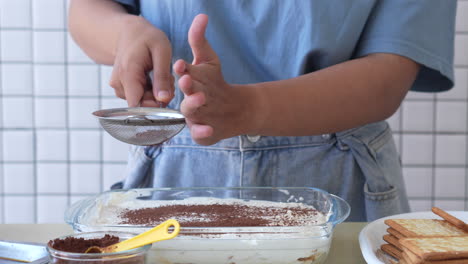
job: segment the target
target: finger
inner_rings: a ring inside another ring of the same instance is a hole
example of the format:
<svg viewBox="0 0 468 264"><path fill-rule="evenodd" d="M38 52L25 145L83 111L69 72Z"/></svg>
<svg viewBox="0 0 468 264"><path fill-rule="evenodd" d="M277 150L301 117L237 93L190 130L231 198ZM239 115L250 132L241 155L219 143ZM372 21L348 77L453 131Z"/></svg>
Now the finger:
<svg viewBox="0 0 468 264"><path fill-rule="evenodd" d="M180 106L181 113L186 117L190 119L195 119L193 121L197 122L196 117L194 114L198 111L197 110L204 105L206 101L205 96L202 92L198 92L191 95L185 97Z"/></svg>
<svg viewBox="0 0 468 264"><path fill-rule="evenodd" d="M179 79L178 83L181 90L185 95L189 95L193 94L193 90L192 87L193 83L192 79L190 75L184 75Z"/></svg>
<svg viewBox="0 0 468 264"><path fill-rule="evenodd" d="M183 61L184 65L182 66L179 65L181 64L180 62L178 66L177 64L178 69L176 70L181 70L178 68L182 68L183 66L184 71L181 75L186 75L184 74L190 75L192 79L197 80L201 80L206 79L207 71L206 73L206 68L200 65L194 65L184 62Z"/></svg>
<svg viewBox="0 0 468 264"><path fill-rule="evenodd" d="M194 58L193 64L196 65L203 62L217 61L217 56L205 37L205 34L208 22L208 16L204 14L200 14L195 17L189 30L188 37L189 43L191 47Z"/></svg>
<svg viewBox="0 0 468 264"><path fill-rule="evenodd" d="M123 86L118 75L118 71L115 66L112 71L111 77L109 81L109 85L114 89L115 94L118 98L125 99L125 95L124 91Z"/></svg>
<svg viewBox="0 0 468 264"><path fill-rule="evenodd" d="M142 98L140 102L140 105L143 107L161 107L160 103L155 100L157 99L155 99L152 91L150 90L145 90Z"/></svg>
<svg viewBox="0 0 468 264"><path fill-rule="evenodd" d="M214 128L208 125L196 124L192 124L190 130L192 138L197 141L203 141L201 140L211 137L214 133Z"/></svg>
<svg viewBox="0 0 468 264"><path fill-rule="evenodd" d="M129 107L135 107L139 105L144 93L144 88L146 84L146 75L144 69L139 66L134 64L130 64L125 67L119 67L119 73L122 85L123 85L125 96Z"/></svg>
<svg viewBox="0 0 468 264"><path fill-rule="evenodd" d="M180 76L184 75L186 72L186 64L187 64L184 60L180 59L176 61L173 66L173 69L176 74Z"/></svg>
<svg viewBox="0 0 468 264"><path fill-rule="evenodd" d="M170 47L155 46L151 50L152 59L153 67L153 92L156 99L167 104L173 98L174 94L174 78L170 72L171 62L171 57L172 55Z"/></svg>

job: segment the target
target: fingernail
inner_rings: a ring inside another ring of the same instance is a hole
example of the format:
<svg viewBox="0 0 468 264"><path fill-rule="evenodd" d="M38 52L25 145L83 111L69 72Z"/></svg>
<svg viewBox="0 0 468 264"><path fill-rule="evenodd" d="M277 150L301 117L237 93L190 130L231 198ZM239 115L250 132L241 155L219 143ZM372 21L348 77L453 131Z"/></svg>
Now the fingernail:
<svg viewBox="0 0 468 264"><path fill-rule="evenodd" d="M168 91L159 91L157 95L159 97L156 99L160 100L163 100L170 99L170 95Z"/></svg>

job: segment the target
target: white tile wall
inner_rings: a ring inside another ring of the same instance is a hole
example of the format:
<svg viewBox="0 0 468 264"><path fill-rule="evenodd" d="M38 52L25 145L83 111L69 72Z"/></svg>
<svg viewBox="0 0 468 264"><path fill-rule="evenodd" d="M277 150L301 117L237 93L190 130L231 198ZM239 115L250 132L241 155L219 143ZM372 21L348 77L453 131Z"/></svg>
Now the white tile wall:
<svg viewBox="0 0 468 264"><path fill-rule="evenodd" d="M433 136L426 134L408 134L402 136L402 149L401 153L402 163L405 165L430 165L433 161L434 146L433 141Z"/></svg>
<svg viewBox="0 0 468 264"><path fill-rule="evenodd" d="M0 0L0 223L63 222L63 212L70 203L108 189L116 182L122 180L126 165L128 145L120 142L100 130L97 122L89 113L100 108L126 107L126 102L115 97L114 92L108 83L113 67L96 65L75 43L66 30L68 0ZM404 176L413 212L427 210L434 204L448 210L468 210L467 196L468 190L467 143L468 63L468 0L459 0L456 25L455 87L447 92L436 94L410 92L399 110L388 120L395 133L394 137L402 159Z"/></svg>
<svg viewBox="0 0 468 264"><path fill-rule="evenodd" d="M33 113L33 99L30 97L13 97L11 98L3 98L3 125L7 128L31 128L34 126Z"/></svg>
<svg viewBox="0 0 468 264"><path fill-rule="evenodd" d="M466 163L466 135L436 135L436 159L435 161L436 165L455 165L464 166Z"/></svg>
<svg viewBox="0 0 468 264"><path fill-rule="evenodd" d="M37 213L38 211L37 219L37 223L60 223L64 221L64 212L68 206L68 201L67 196L58 196L42 195L37 197ZM50 209L53 208L53 210Z"/></svg>
<svg viewBox="0 0 468 264"><path fill-rule="evenodd" d="M72 96L97 96L99 93L99 84L100 86L99 77L99 67L94 65L68 65L68 94Z"/></svg>
<svg viewBox="0 0 468 264"><path fill-rule="evenodd" d="M426 211L432 206L433 206L433 202L430 200L410 200L410 207L411 211L415 212ZM444 208L445 210L445 206L440 208Z"/></svg>
<svg viewBox="0 0 468 264"><path fill-rule="evenodd" d="M454 61L455 65L460 66L464 66L468 65L468 49L465 47L468 47L468 34L457 34L455 38L455 53L457 54Z"/></svg>
<svg viewBox="0 0 468 264"><path fill-rule="evenodd" d="M27 28L31 26L31 17L30 13L31 7L31 0L17 0L13 1L9 0L0 0L0 26L7 28Z"/></svg>
<svg viewBox="0 0 468 264"><path fill-rule="evenodd" d="M433 117L434 101L408 101L404 103L402 109L403 111L402 119L403 117L402 129L406 131L432 131L433 127Z"/></svg>
<svg viewBox="0 0 468 264"><path fill-rule="evenodd" d="M22 62L30 62L32 59L32 35L31 31L15 30L2 30L0 33L0 43L1 47L0 55L3 61Z"/></svg>
<svg viewBox="0 0 468 264"><path fill-rule="evenodd" d="M462 101L438 101L436 107L436 130L440 132L465 132L467 127L467 117L464 115L460 115L460 113L467 113L467 103Z"/></svg>
<svg viewBox="0 0 468 264"><path fill-rule="evenodd" d="M37 96L66 96L66 83L65 65L36 65L34 68L34 91Z"/></svg>
<svg viewBox="0 0 468 264"><path fill-rule="evenodd" d="M465 182L466 174L464 168L435 168L435 180L434 184L435 188L435 193L436 197L441 198L463 198L465 195Z"/></svg>
<svg viewBox="0 0 468 264"><path fill-rule="evenodd" d="M99 164L71 164L71 174L70 185L72 194L92 194L97 193L101 191L101 172Z"/></svg>
<svg viewBox="0 0 468 264"><path fill-rule="evenodd" d="M37 130L36 133L36 161L67 161L68 153L68 136L66 130Z"/></svg>
<svg viewBox="0 0 468 264"><path fill-rule="evenodd" d="M35 126L38 128L66 128L67 124L67 118L65 108L66 110L66 100L59 98L40 97L35 100L34 109L34 116Z"/></svg>
<svg viewBox="0 0 468 264"><path fill-rule="evenodd" d="M100 159L100 153L101 143L100 134L98 130L92 131L87 131L77 130L70 132L70 159L73 161L95 161Z"/></svg>
<svg viewBox="0 0 468 264"><path fill-rule="evenodd" d="M32 196L4 196L4 213L5 211L4 219L4 223L9 224L16 224L31 223L35 222L35 212L36 214L35 198Z"/></svg>
<svg viewBox="0 0 468 264"><path fill-rule="evenodd" d="M32 1L33 8L32 9L33 27L37 29L65 29L65 15L64 10L65 0L41 0L39 1Z"/></svg>
<svg viewBox="0 0 468 264"><path fill-rule="evenodd" d="M464 201L460 200L435 200L434 205L440 208L443 208L448 211L462 211L466 210L465 203Z"/></svg>
<svg viewBox="0 0 468 264"><path fill-rule="evenodd" d="M3 162L34 162L33 139L33 132L28 130L25 131L21 130L5 130L3 133Z"/></svg>
<svg viewBox="0 0 468 264"><path fill-rule="evenodd" d="M66 195L69 184L68 169L67 164L63 163L39 163L37 166L37 192L39 195L44 194L59 194Z"/></svg>
<svg viewBox="0 0 468 264"><path fill-rule="evenodd" d="M427 199L433 196L432 189L433 188L432 179L433 176L431 168L404 168L403 173L406 186L410 187L407 191L409 198L425 198Z"/></svg>
<svg viewBox="0 0 468 264"><path fill-rule="evenodd" d="M65 41L65 32L45 31L37 31L33 33L33 40L34 38L33 46L34 62L41 63L64 63L65 59L65 54L64 56L65 49L64 45Z"/></svg>
<svg viewBox="0 0 468 264"><path fill-rule="evenodd" d="M35 180L34 177L34 168L32 164L5 164L3 170L4 168L4 182L5 194L33 194L34 190L34 184Z"/></svg>
<svg viewBox="0 0 468 264"><path fill-rule="evenodd" d="M99 124L95 117L93 117L91 113L99 109L99 99L95 97L91 98L72 98L68 100L68 116L69 126L72 128L98 128ZM83 113L90 113L84 116Z"/></svg>
<svg viewBox="0 0 468 264"><path fill-rule="evenodd" d="M29 64L1 64L2 78L1 82L2 88L2 93L5 95L32 95L33 89L32 75L32 71L33 67Z"/></svg>

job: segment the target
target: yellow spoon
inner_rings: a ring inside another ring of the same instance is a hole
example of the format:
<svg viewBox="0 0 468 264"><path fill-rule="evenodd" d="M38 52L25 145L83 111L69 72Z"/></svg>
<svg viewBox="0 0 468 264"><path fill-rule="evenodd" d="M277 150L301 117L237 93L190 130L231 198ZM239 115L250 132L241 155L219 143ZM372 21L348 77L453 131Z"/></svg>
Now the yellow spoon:
<svg viewBox="0 0 468 264"><path fill-rule="evenodd" d="M87 249L84 253L107 253L118 252L132 249L144 246L153 243L160 241L171 239L177 236L180 230L180 225L176 220L170 219L151 229L147 231L136 236L118 243L105 247L92 246ZM169 233L169 230L172 226L173 231Z"/></svg>

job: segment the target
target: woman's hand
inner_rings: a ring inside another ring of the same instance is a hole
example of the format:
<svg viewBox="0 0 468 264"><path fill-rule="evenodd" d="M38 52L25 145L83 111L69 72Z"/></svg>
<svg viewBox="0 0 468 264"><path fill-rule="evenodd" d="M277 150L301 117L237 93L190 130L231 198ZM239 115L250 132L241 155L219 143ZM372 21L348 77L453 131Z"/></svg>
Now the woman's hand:
<svg viewBox="0 0 468 264"><path fill-rule="evenodd" d="M119 34L115 54L114 66L110 82L110 85L115 89L115 93L119 98L126 99L129 107L143 106L154 107L160 107L160 102L167 105L174 95L174 79L170 71L171 60L172 52L170 43L166 35L143 18L138 16L129 16L124 18L123 27ZM151 87L151 82L148 73L153 70L153 82Z"/></svg>
<svg viewBox="0 0 468 264"><path fill-rule="evenodd" d="M181 112L185 117L191 132L192 137L198 144L205 145L210 145L215 143L222 139L242 134L247 122L251 97L246 93L246 89L227 84L222 75L220 62L218 57L204 36L209 18L205 15L197 15L194 20L189 31L188 39L195 60L190 64L182 60L178 60L174 65L174 71L181 77L178 82L180 88L185 96L181 104Z"/></svg>

